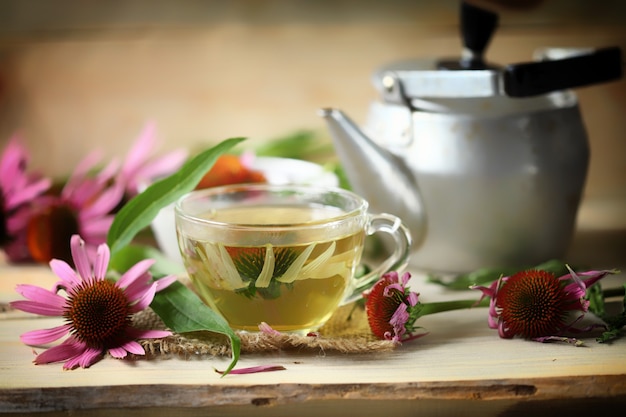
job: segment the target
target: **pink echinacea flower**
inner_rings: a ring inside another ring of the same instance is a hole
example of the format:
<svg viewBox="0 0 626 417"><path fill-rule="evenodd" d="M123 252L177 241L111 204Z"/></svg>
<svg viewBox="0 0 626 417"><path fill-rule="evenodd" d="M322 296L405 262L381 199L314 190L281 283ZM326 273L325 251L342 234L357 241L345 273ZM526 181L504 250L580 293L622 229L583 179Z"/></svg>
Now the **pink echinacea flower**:
<svg viewBox="0 0 626 417"><path fill-rule="evenodd" d="M18 137L12 137L0 158L0 246L5 252L10 262L17 262L29 260L30 256L27 245L26 234L27 225L32 215L33 209L41 195L51 187L51 180L34 174L27 173L26 168L29 158L28 152L22 145Z"/></svg>
<svg viewBox="0 0 626 417"><path fill-rule="evenodd" d="M407 272L400 277L396 271L385 273L374 286L364 295L366 299L365 307L370 328L373 334L380 339L390 340L397 343L414 339L426 334L413 334L420 327L415 327L414 324L419 315L420 309L417 293L410 291L407 285L411 275Z"/></svg>
<svg viewBox="0 0 626 417"><path fill-rule="evenodd" d="M63 369L86 368L99 361L106 352L115 358L125 358L128 353L143 355L145 351L136 339L168 337L172 332L159 330L141 330L132 326L132 315L148 307L157 292L167 287L177 279L170 275L154 282L148 270L154 261L149 259L141 261L132 267L115 282L106 277L111 252L106 244L99 245L94 260L90 259L84 242L77 234L71 237L71 250L76 270L62 260L52 259L50 267L60 279L52 291L37 286L24 284L18 285L16 291L27 299L10 302L12 307L30 313L64 318L65 323L54 328L30 331L21 335L21 341L32 346L46 345L68 335L63 342L37 355L33 363L42 364L65 361ZM59 291L65 291L66 297L60 296Z"/></svg>
<svg viewBox="0 0 626 417"><path fill-rule="evenodd" d="M578 345L583 344L578 340L565 335L570 332L582 332L591 330L598 326L582 327L576 326L588 311L589 302L584 298L588 288L607 275L616 272L607 270L599 271L575 272L568 267L570 272L558 278L553 273L541 270L528 270L519 272L513 275L501 278L487 287L481 286L471 287L482 292L481 300L485 297L490 297L488 323L490 328L497 329L500 337L507 338L520 337L541 342L562 341Z"/></svg>
<svg viewBox="0 0 626 417"><path fill-rule="evenodd" d="M76 168L58 195L50 195L33 215L29 222L27 233L28 248L33 259L40 263L46 263L53 259L58 259L71 263L72 259L69 242L72 235L77 234L83 238L92 257L97 246L105 242L107 234L114 218L114 210L122 200L124 192L123 185L113 180L119 167L118 161L114 160L96 174L91 172L99 161L98 153L91 153Z"/></svg>

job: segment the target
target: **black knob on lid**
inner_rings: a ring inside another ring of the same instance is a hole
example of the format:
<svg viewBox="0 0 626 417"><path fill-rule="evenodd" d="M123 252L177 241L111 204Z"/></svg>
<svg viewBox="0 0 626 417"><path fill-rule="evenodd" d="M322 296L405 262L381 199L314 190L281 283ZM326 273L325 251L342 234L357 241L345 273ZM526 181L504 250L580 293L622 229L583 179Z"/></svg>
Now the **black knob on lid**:
<svg viewBox="0 0 626 417"><path fill-rule="evenodd" d="M461 35L463 40L463 44L466 50L461 60L461 67L468 69L484 69L486 66L483 57L485 51L498 24L498 15L492 12L473 5L466 2L462 2L460 11L461 27Z"/></svg>
<svg viewBox="0 0 626 417"><path fill-rule="evenodd" d="M485 51L498 24L498 15L492 12L463 1L460 4L460 31L464 48L461 58L457 60L442 60L438 62L438 68L444 70L474 70L495 69L491 66L487 65L483 57Z"/></svg>

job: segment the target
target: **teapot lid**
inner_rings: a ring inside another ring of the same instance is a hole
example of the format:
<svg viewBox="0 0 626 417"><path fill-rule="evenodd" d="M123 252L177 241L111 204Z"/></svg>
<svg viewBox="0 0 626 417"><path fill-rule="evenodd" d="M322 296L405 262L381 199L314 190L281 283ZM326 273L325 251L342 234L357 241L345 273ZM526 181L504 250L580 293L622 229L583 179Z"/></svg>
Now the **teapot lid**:
<svg viewBox="0 0 626 417"><path fill-rule="evenodd" d="M584 49L558 49L558 54L552 53L550 49L544 50L537 61L512 64L502 67L489 64L484 60L484 52L498 23L498 16L492 12L461 1L460 13L463 48L461 58L454 60L421 59L401 61L381 67L373 74L373 84L387 102L406 103L415 98L443 97L454 98L487 97L501 95L512 97L529 97L566 89L619 79L622 75L621 51L619 47L611 47L594 50Z"/></svg>

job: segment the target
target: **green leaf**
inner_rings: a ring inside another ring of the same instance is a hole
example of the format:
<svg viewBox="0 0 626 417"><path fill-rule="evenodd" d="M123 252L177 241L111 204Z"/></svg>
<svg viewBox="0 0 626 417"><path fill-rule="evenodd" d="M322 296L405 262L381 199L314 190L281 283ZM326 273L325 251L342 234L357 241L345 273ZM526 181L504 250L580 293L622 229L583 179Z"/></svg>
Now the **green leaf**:
<svg viewBox="0 0 626 417"><path fill-rule="evenodd" d="M624 328L626 325L626 284L625 284L620 292L624 295L621 312L613 316L609 316L605 315L601 317L604 320L608 327L606 331L601 334L601 336L596 339L599 343L608 343L623 336L624 334Z"/></svg>
<svg viewBox="0 0 626 417"><path fill-rule="evenodd" d="M193 190L202 178L215 162L217 158L243 140L245 138L230 138L203 152L186 162L180 170L166 178L154 183L140 194L131 200L117 213L108 233L107 242L112 254L118 251L131 242L137 233L149 225L163 207L173 203L183 195Z"/></svg>
<svg viewBox="0 0 626 417"><path fill-rule="evenodd" d="M532 269L542 270L551 272L558 276L569 273L564 263L558 260L550 260L541 264L531 267L487 268L483 268L464 274L456 275L451 279L447 279L441 276L433 274L429 274L427 278L428 282L438 284L452 290L465 290L474 285L482 285L491 283L503 276L509 276L515 273L523 270Z"/></svg>
<svg viewBox="0 0 626 417"><path fill-rule="evenodd" d="M149 269L154 277L162 277L166 275L186 273L182 263L175 262L166 257L161 251L152 246L140 245L133 245L131 244L124 247L111 256L109 264L109 269L123 273L140 261L146 259L153 259L157 262Z"/></svg>
<svg viewBox="0 0 626 417"><path fill-rule="evenodd" d="M334 155L332 144L323 142L320 138L316 137L315 132L308 130L301 130L288 135L270 140L260 145L255 148L255 153L260 156L267 156L289 158L307 160L317 159L323 157Z"/></svg>
<svg viewBox="0 0 626 417"><path fill-rule="evenodd" d="M599 317L603 317L606 313L604 295L599 281L587 289L585 297L589 302L588 310L594 314Z"/></svg>
<svg viewBox="0 0 626 417"><path fill-rule="evenodd" d="M235 365L240 355L240 341L237 335L233 332L225 321L210 308L205 305L193 292L177 281L169 287L156 294L150 306L155 312L171 330L177 333L182 333L196 331L209 331L224 334L229 338L233 355L233 361L225 373L227 374ZM182 265L168 259L158 250L150 246L130 245L123 248L112 257L109 266L109 270L126 271L138 262L145 259L156 259L155 263L151 269L153 276L160 277L181 272Z"/></svg>
<svg viewBox="0 0 626 417"><path fill-rule="evenodd" d="M179 171L153 184L125 205L116 215L107 237L107 243L111 251L110 270L125 271L141 259L151 258L158 260L151 269L155 276L181 272L172 263L168 264L163 256L156 250L130 244L134 237L151 223L161 209L173 203L183 195L193 190L219 157L245 138L230 138L199 154L185 163ZM220 316L205 304L189 289L177 281L167 288L157 293L154 298L151 307L169 328L176 333L182 333L194 331L208 331L225 334L230 340L233 359L225 374L233 368L238 360L240 352L240 341L236 334Z"/></svg>
<svg viewBox="0 0 626 417"><path fill-rule="evenodd" d="M182 333L200 331L210 331L226 335L229 339L231 344L232 360L224 375L231 371L238 361L240 354L240 340L225 320L203 302L196 294L179 282L175 282L165 289L157 293L154 298L151 307L169 328L176 333Z"/></svg>

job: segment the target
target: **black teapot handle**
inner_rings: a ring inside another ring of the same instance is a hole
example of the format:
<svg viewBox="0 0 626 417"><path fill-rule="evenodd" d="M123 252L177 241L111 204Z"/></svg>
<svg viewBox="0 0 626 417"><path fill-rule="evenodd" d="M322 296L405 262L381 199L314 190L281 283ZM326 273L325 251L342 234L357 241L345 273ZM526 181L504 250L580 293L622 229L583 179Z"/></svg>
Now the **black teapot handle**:
<svg viewBox="0 0 626 417"><path fill-rule="evenodd" d="M549 93L549 92L583 86L620 79L622 77L623 65L620 47L609 47L596 50L592 52L560 59L514 64L505 67L503 73L503 84L504 94L511 97L526 97Z"/></svg>

